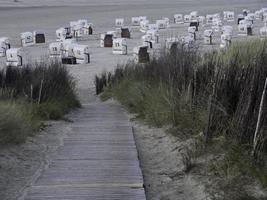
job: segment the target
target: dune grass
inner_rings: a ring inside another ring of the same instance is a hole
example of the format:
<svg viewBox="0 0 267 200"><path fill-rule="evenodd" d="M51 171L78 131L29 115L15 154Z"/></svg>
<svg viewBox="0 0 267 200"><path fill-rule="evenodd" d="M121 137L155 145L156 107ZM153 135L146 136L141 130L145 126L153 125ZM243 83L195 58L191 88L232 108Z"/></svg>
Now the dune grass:
<svg viewBox="0 0 267 200"><path fill-rule="evenodd" d="M254 181L258 182L265 187L267 182L266 170L267 134L267 92L264 93L264 87L267 75L267 40L255 40L244 43L235 43L225 51L199 52L196 48L186 49L181 45L175 53L163 51L161 57L152 59L151 63L143 64L128 63L124 66L120 66L111 74L102 74L98 81L104 78L106 83L102 85L104 92L101 96L103 100L110 98L115 98L128 108L131 112L136 113L137 117L155 126L160 127L165 125L172 126L178 135L182 132L187 135L202 136L201 141L205 148L205 152L221 158L210 161L209 165L215 175L222 174L222 178L218 188L229 193L231 186L235 186L237 190L244 191L244 195L236 199L248 198L244 186ZM221 137L225 141L224 145L220 145Z"/></svg>
<svg viewBox="0 0 267 200"><path fill-rule="evenodd" d="M42 127L42 120L54 120L63 118L66 113L72 109L80 107L80 103L75 93L75 83L65 67L59 63L54 62L48 63L40 62L42 63L29 64L21 68L8 67L0 72L0 118L0 144L7 144L24 142L27 136L31 135L41 127Z"/></svg>

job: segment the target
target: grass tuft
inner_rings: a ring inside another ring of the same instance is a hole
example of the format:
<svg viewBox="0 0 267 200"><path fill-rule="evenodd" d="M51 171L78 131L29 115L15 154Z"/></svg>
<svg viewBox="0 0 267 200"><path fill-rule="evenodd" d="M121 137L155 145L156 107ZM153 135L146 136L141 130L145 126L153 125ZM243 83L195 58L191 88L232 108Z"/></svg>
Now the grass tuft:
<svg viewBox="0 0 267 200"><path fill-rule="evenodd" d="M42 120L62 119L64 115L72 109L76 108L81 106L75 92L75 84L74 80L70 75L66 67L59 63L55 62L47 63L41 62L39 63L32 63L20 68L8 67L0 72L0 113L2 119L0 123L0 143L3 144L19 143L25 141L25 139L35 131L42 126Z"/></svg>

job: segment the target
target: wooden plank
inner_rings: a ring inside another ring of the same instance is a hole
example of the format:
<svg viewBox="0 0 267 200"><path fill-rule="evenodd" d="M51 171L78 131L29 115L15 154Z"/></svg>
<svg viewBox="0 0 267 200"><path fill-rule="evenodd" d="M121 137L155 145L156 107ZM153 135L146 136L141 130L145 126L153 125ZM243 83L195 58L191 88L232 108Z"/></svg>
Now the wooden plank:
<svg viewBox="0 0 267 200"><path fill-rule="evenodd" d="M49 166L29 189L24 200L106 200L127 200L145 200L145 195L143 185L143 179L139 164L137 152L131 126L122 108L117 105L101 103L96 103L85 107L69 117L74 121L71 127L71 131L64 140L64 145L59 148L53 158Z"/></svg>
<svg viewBox="0 0 267 200"><path fill-rule="evenodd" d="M122 162L118 160L81 160L78 162L75 160L53 160L55 161L51 162L50 167L51 169L56 168L65 169L69 169L76 168L74 169L87 168L88 168L89 165L92 169L104 170L109 169L113 169L117 170L123 168L121 169L126 169L133 168L139 171L137 172L140 172L141 171L137 169L139 168L139 163L135 162L136 161L128 162Z"/></svg>
<svg viewBox="0 0 267 200"><path fill-rule="evenodd" d="M140 200L144 199L144 192L142 188L134 188L129 185L124 187L116 185L113 187L108 187L100 185L96 187L85 187L80 186L76 187L75 186L61 187L33 187L29 192L29 196L24 200L119 200L117 199L126 200Z"/></svg>

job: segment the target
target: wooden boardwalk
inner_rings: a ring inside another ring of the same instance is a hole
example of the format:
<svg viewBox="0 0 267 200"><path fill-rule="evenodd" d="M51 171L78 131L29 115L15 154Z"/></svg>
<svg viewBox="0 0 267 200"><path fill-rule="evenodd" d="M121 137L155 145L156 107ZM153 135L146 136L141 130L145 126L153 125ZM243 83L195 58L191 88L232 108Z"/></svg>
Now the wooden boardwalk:
<svg viewBox="0 0 267 200"><path fill-rule="evenodd" d="M78 112L70 117L75 122L71 124L71 132L64 140L64 145L59 148L48 167L28 190L24 198L26 200L145 200L145 195L143 187L143 179L139 164L138 157L131 126L126 115L120 106L109 103L95 103L90 105L86 105Z"/></svg>

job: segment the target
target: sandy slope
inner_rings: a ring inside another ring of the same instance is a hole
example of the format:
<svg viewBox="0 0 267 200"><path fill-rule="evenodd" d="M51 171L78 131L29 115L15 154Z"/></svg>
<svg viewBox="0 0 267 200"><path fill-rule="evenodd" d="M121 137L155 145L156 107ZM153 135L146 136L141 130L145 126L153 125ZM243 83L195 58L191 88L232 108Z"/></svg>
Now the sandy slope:
<svg viewBox="0 0 267 200"><path fill-rule="evenodd" d="M266 0L179 0L167 0L163 1L157 0L137 0L133 1L125 0L42 0L20 0L17 4L10 0L0 0L0 36L7 36L11 38L12 46L19 46L19 32L32 31L36 29L46 30L48 42L55 41L55 31L58 27L63 26L72 20L76 20L82 18L90 19L95 25L95 31L98 33L113 29L114 19L117 17L126 17L126 22L129 23L132 16L145 15L149 16L149 19L154 20L163 16L171 18L176 13L181 13L185 14L193 10L198 10L202 14L212 13L224 10L232 10L239 11L243 8L250 8L254 10L266 6ZM194 198L192 191L196 189L193 183L182 177L176 180L177 176L172 176L177 172L181 171L181 161L176 158L180 155L172 149L179 147L179 142L175 142L174 138L170 138L163 135L155 130L143 127L139 127L136 138L141 156L142 165L144 169L144 174L147 187L148 199L202 199L200 198ZM20 146L14 147L0 147L0 195L1 199L15 199L19 195L27 183L34 178L38 169L48 161L50 156L61 143L62 138L68 130L65 122L57 122L58 124L48 129L36 137L30 138L28 142ZM74 76L77 81L78 90L81 98L84 103L95 101L93 77L96 73L100 73L104 70L111 71L115 68L117 63L125 63L128 59L132 58L132 52L127 56L114 56L109 49L105 49L99 48L98 34L88 40L79 43L88 44L92 50L92 63L86 65L68 66L70 73ZM44 45L28 47L24 49L26 53L33 61L47 54L47 48L48 44ZM163 38L168 36L185 34L186 27L177 27L167 32L160 32ZM129 41L129 49L131 49L140 42L141 33L135 32L133 40ZM0 61L3 64L5 60L1 58Z"/></svg>
<svg viewBox="0 0 267 200"><path fill-rule="evenodd" d="M143 171L147 199L159 200L172 200L176 199L183 200L204 200L207 198L200 180L197 175L188 175L184 173L184 166L182 160L181 152L183 151L183 142L173 135L165 133L164 129L159 129L153 128L136 123L134 126L134 133L137 143L137 147L139 151L141 163L141 167Z"/></svg>
<svg viewBox="0 0 267 200"><path fill-rule="evenodd" d="M59 121L57 122L50 122L47 129L36 136L28 139L26 143L21 145L0 147L0 199L5 200L18 199L22 194L25 188L31 184L36 178L40 176L41 171L47 164L52 156L59 146L61 146L63 139L69 130L68 122Z"/></svg>

